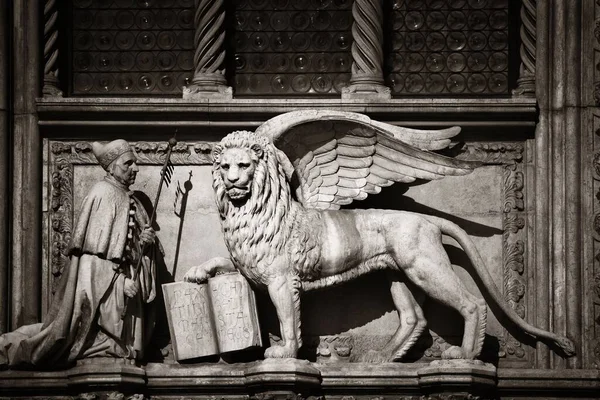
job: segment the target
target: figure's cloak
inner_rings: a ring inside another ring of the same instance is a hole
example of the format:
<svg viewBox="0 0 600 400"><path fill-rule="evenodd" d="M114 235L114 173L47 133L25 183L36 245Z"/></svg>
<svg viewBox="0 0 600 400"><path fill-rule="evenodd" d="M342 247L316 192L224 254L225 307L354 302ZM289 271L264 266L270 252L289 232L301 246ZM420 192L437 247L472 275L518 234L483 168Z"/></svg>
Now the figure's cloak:
<svg viewBox="0 0 600 400"><path fill-rule="evenodd" d="M51 307L43 323L24 326L0 337L0 365L21 366L31 365L39 367L63 365L101 349L89 349L98 331L94 324L99 325L107 335L120 341L124 322L120 317L125 306L123 290L125 276L117 271L124 258L124 248L127 240L130 198L134 201L136 212L135 217L141 227L148 223L149 219L141 203L124 188L108 179L96 184L84 200L72 237L69 253L71 257L70 263L64 270ZM156 269L154 257L146 255L140 274L140 293L137 301L130 301L128 312L141 301L147 303L153 300L156 294ZM135 313L140 317L138 309Z"/></svg>

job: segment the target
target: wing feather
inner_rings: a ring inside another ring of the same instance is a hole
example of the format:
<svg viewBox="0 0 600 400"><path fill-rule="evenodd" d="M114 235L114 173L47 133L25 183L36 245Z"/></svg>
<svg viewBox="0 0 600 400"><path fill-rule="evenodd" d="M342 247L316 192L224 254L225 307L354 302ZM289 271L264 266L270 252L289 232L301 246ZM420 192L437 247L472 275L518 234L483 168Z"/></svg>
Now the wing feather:
<svg viewBox="0 0 600 400"><path fill-rule="evenodd" d="M409 183L418 179L435 180L450 175L466 175L480 164L473 162L456 160L429 151L442 149L450 145L450 140L460 132L459 127L437 130L422 130L400 127L373 120L361 114L328 110L303 110L280 115L267 121L257 129L256 134L266 134L287 156L296 170L297 182L302 192L300 197L306 207L325 209L338 209L340 205L346 205L355 200L363 200L370 194L378 194L381 189L396 182Z"/></svg>
<svg viewBox="0 0 600 400"><path fill-rule="evenodd" d="M358 168L354 169L343 167L337 169L337 174L342 178L352 178L357 179L362 178L366 178L369 174L370 173L368 168ZM340 164L335 163L338 165Z"/></svg>
<svg viewBox="0 0 600 400"><path fill-rule="evenodd" d="M337 151L338 155L354 158L358 158L369 157L375 153L375 146L356 147L343 145L344 146L338 146Z"/></svg>

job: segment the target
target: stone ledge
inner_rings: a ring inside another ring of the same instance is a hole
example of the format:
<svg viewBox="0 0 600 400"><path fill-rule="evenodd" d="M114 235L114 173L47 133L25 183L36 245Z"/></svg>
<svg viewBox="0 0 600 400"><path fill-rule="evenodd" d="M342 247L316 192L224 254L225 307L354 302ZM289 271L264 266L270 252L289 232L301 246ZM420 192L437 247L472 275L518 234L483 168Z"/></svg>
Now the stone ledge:
<svg viewBox="0 0 600 400"><path fill-rule="evenodd" d="M6 371L0 373L0 390L3 395L26 398L34 395L63 396L75 393L110 392L144 393L148 398L161 398L168 395L181 394L189 398L208 395L229 396L280 397L283 393L287 396L354 396L361 393L402 395L448 393L476 395L496 390L496 368L488 364L464 361L424 364L347 364L343 365L311 363L307 361L288 359L284 360L269 360L243 364L198 364L194 365L164 364L151 364L141 367L116 362L110 363L85 362L67 370L54 372Z"/></svg>
<svg viewBox="0 0 600 400"><path fill-rule="evenodd" d="M479 99L444 98L414 99L393 99L387 100L367 99L234 99L227 101L213 99L193 102L181 99L165 98L158 99L138 98L44 98L37 101L40 126L123 126L224 127L253 127L276 115L290 111L304 109L328 109L372 114L377 120L409 126L444 126L455 124L476 126L533 127L537 119L535 100L523 98Z"/></svg>
<svg viewBox="0 0 600 400"><path fill-rule="evenodd" d="M500 369L498 372L498 381L497 390L502 396L519 397L534 397L545 398L549 396L553 397L568 398L580 398L585 397L594 398L598 398L600 391L600 370L565 369L559 370L537 369Z"/></svg>
<svg viewBox="0 0 600 400"><path fill-rule="evenodd" d="M108 398L108 393L139 393L150 399L229 399L233 400L264 399L329 399L372 400L376 398L391 400L452 398L456 399L485 398L595 398L600 391L600 370L565 370L497 369L490 365L477 362L451 361L435 361L431 363L402 364L398 363L380 364L347 363L343 364L321 364L295 360L278 361L273 360L234 364L216 363L192 364L150 364L140 367L117 361L110 363L83 363L67 370L51 372L13 371L0 371L0 398L29 398L42 395L45 399L77 399L79 393L100 393L96 399Z"/></svg>

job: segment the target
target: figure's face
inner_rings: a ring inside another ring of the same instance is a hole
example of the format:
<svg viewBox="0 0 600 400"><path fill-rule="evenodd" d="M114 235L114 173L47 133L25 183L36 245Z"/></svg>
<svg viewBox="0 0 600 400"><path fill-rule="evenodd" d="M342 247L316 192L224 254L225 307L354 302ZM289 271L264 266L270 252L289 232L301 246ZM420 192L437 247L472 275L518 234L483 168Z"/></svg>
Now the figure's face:
<svg viewBox="0 0 600 400"><path fill-rule="evenodd" d="M219 163L221 176L230 199L237 201L244 200L249 196L254 175L256 160L253 159L251 150L247 149L233 148L224 150L221 154Z"/></svg>
<svg viewBox="0 0 600 400"><path fill-rule="evenodd" d="M109 172L116 180L126 186L130 186L135 182L137 173L139 170L137 163L137 159L133 153L134 152L128 152L123 154L112 163L110 167Z"/></svg>

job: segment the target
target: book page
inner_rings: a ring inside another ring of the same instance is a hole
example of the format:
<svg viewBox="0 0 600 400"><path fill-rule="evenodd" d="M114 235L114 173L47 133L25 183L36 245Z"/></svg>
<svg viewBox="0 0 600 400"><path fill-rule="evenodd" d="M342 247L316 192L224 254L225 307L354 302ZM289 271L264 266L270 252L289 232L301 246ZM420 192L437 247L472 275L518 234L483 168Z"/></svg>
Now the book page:
<svg viewBox="0 0 600 400"><path fill-rule="evenodd" d="M184 282L177 282L162 285L164 295L169 327L175 359L181 360L218 354L219 350L211 308L209 289L208 284L199 284Z"/></svg>
<svg viewBox="0 0 600 400"><path fill-rule="evenodd" d="M215 325L221 353L262 345L254 292L244 277L236 272L216 276L208 281L215 320Z"/></svg>

